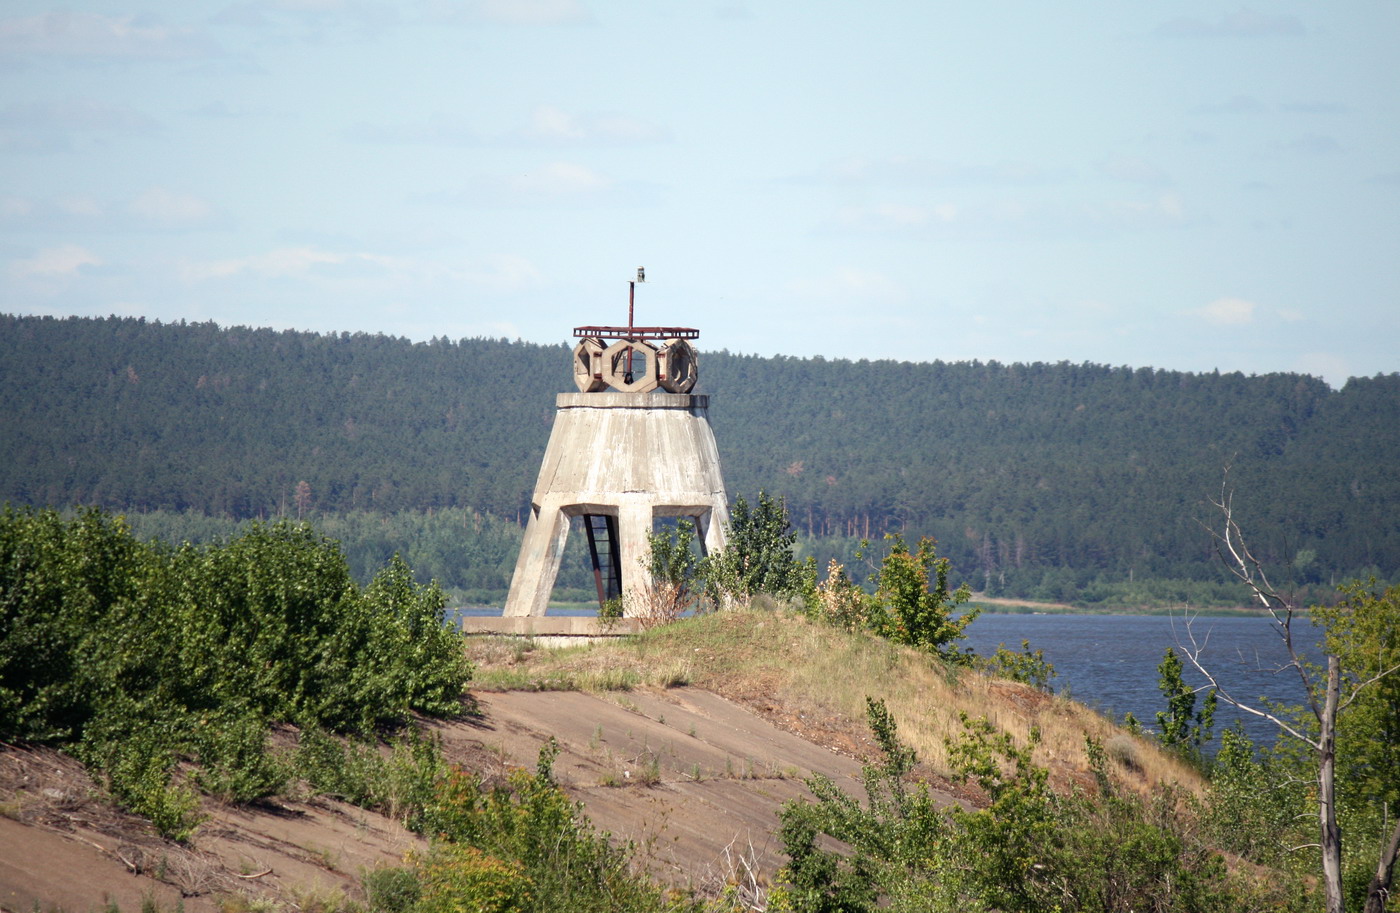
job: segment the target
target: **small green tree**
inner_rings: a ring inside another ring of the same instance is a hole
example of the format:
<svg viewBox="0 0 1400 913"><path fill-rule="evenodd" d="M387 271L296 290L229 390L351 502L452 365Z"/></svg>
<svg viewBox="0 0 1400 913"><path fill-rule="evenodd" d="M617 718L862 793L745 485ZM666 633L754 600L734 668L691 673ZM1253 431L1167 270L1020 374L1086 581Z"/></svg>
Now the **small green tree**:
<svg viewBox="0 0 1400 913"><path fill-rule="evenodd" d="M756 508L751 508L743 495L737 498L726 526L726 546L708 559L705 570L706 585L713 601L749 601L761 593L780 598L808 597L815 592L815 568L812 562L799 562L795 556L796 532L792 530L783 498L774 499L760 489Z"/></svg>
<svg viewBox="0 0 1400 913"><path fill-rule="evenodd" d="M645 560L645 567L651 582L644 592L634 593L630 598L643 600L640 616L645 622L660 623L674 620L698 603L703 590L707 560L699 555L695 544L696 530L692 520L685 518L678 521L674 529L648 534L648 550Z"/></svg>
<svg viewBox="0 0 1400 913"><path fill-rule="evenodd" d="M971 591L965 584L954 591L949 584L950 559L937 557L934 540L927 537L921 539L915 552L910 551L899 534L888 534L892 547L883 560L877 579L873 617L877 632L896 642L930 651L949 661L968 662L970 656L957 650L957 642L965 637L964 630L979 614L978 609L968 609L957 615L955 610L970 599Z"/></svg>
<svg viewBox="0 0 1400 913"><path fill-rule="evenodd" d="M1168 647L1159 666L1159 688L1167 701L1167 709L1155 714L1160 730L1158 737L1162 744L1192 760L1200 761L1203 746L1212 739L1213 718L1217 705L1215 690L1208 691L1200 710L1196 710L1196 690L1187 685L1182 676L1183 664L1173 648Z"/></svg>
<svg viewBox="0 0 1400 913"><path fill-rule="evenodd" d="M1051 681L1058 674L1051 663L1045 658L1043 649L1032 649L1028 639L1022 639L1020 653L1010 651L1002 642L991 657L983 659L979 664L985 671L994 676L1024 683L1046 693L1053 693Z"/></svg>

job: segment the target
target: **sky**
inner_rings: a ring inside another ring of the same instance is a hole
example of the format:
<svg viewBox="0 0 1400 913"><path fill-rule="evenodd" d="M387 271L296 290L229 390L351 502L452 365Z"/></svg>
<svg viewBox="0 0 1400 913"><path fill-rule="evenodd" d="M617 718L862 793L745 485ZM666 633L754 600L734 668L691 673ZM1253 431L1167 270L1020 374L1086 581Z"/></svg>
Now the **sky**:
<svg viewBox="0 0 1400 913"><path fill-rule="evenodd" d="M571 341L575 325L626 323L628 279L647 268L636 295L637 324L697 327L703 351L919 361L1082 362L1191 371L1302 372L1341 385L1400 365L1400 2L1027 2L464 0L277 0L51 3L8 0L0 9L0 313L109 316L429 338L503 337L552 344Z"/></svg>

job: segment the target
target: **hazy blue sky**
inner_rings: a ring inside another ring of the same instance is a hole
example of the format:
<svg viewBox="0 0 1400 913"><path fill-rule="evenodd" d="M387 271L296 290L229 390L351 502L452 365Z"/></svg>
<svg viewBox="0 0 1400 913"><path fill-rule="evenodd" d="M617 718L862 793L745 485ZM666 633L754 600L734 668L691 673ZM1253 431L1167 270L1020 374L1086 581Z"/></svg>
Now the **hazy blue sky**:
<svg viewBox="0 0 1400 913"><path fill-rule="evenodd" d="M1200 2L589 2L585 0L246 0L236 3L6 1L0 14L0 312L109 315L429 337L502 336L552 343L569 340L573 325L626 322L626 280L643 264L650 282L638 292L638 322L699 326L701 350L911 360L1085 361L1190 370L1305 371L1333 383L1400 367L1400 1L1227 4Z"/></svg>

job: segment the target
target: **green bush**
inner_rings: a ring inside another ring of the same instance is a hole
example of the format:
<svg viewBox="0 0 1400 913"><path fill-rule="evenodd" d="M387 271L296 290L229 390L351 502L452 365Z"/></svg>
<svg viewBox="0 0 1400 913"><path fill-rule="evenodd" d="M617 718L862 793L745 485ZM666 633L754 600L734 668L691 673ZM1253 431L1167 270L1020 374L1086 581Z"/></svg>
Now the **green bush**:
<svg viewBox="0 0 1400 913"><path fill-rule="evenodd" d="M852 630L862 627L893 641L933 653L948 663L965 664L971 662L970 654L958 650L958 642L964 638L964 630L980 613L980 609L965 606L972 594L965 584L954 591L949 584L950 561L937 555L934 540L924 537L912 553L899 534L888 534L890 547L877 572L869 578L875 593L864 592L834 560L829 566L827 580L815 587L807 603L810 616ZM865 541L855 558L864 558Z"/></svg>
<svg viewBox="0 0 1400 913"><path fill-rule="evenodd" d="M780 599L797 598L809 603L815 594L815 564L797 561L794 550L797 534L791 528L784 500L759 491L757 505L753 509L742 495L737 498L725 528L726 546L708 559L703 569L707 594L716 605L729 601L749 601L764 594Z"/></svg>
<svg viewBox="0 0 1400 913"><path fill-rule="evenodd" d="M124 738L104 740L97 744L83 746L80 755L86 763L99 767L104 774L107 787L115 799L127 809L150 820L162 836L181 842L187 841L203 818L198 794L185 783L175 781L176 756L156 732L137 729L125 734Z"/></svg>
<svg viewBox="0 0 1400 913"><path fill-rule="evenodd" d="M1031 650L1029 640L1023 639L1021 643L1022 650L1018 653L1007 649L1004 644L999 644L997 649L991 657L979 661L980 667L990 675L1024 683L1046 693L1052 693L1051 681L1057 674L1053 666L1045 657L1042 649Z"/></svg>
<svg viewBox="0 0 1400 913"><path fill-rule="evenodd" d="M460 848L474 848L481 856L454 851L448 858L466 858L474 870L485 866L484 859L497 860L509 867L518 866L519 877L529 887L529 902L520 908L540 912L568 910L572 913L639 913L694 909L697 905L683 896L674 897L630 870L631 844L613 845L606 834L597 833L576 802L571 801L552 779L552 764L558 748L551 740L542 747L536 771L515 770L505 781L487 786L474 774L451 770L439 785L434 800L415 823L416 829ZM523 903L511 887L517 878L493 869L482 878L501 903ZM478 873L465 876L473 885Z"/></svg>
<svg viewBox="0 0 1400 913"><path fill-rule="evenodd" d="M187 832L194 814L188 785L170 786L170 772L177 761L195 762L198 785L228 801L250 802L285 790L289 762L266 749L269 727L280 722L364 736L406 722L414 711L439 716L462 712L461 695L471 673L459 636L444 625L444 597L436 585L418 585L406 563L396 557L363 589L354 582L337 545L301 523L251 524L228 542L176 548L136 541L123 521L93 509L66 518L52 510L7 510L0 517L0 739L36 741L75 748L81 758L107 776L115 796L171 834ZM378 786L377 800L394 809L426 802L421 771L402 782ZM425 762L410 746L397 772Z"/></svg>
<svg viewBox="0 0 1400 913"><path fill-rule="evenodd" d="M245 716L228 720L216 720L197 726L192 739L200 767L196 775L196 781L202 790L225 801L237 804L245 804L280 794L286 790L293 768L288 759L268 749L268 727L264 721L254 716Z"/></svg>
<svg viewBox="0 0 1400 913"><path fill-rule="evenodd" d="M382 868L365 873L363 881L371 913L410 913L418 902L422 892L422 885L418 875L414 870L403 868Z"/></svg>
<svg viewBox="0 0 1400 913"><path fill-rule="evenodd" d="M534 908L532 884L522 865L494 858L471 846L449 843L438 843L417 866L422 887L420 899L416 908L421 913L459 913L466 910L475 913L523 913Z"/></svg>
<svg viewBox="0 0 1400 913"><path fill-rule="evenodd" d="M1175 791L1163 789L1146 798L1111 781L1099 745L1088 745L1097 789L1058 793L1050 788L1047 771L1032 761L1037 735L1022 745L984 720L963 719L963 734L947 743L955 778L976 788L987 804L971 809L939 807L926 785L906 783L916 759L899 741L891 718L880 702L870 701L868 717L885 761L865 768L861 801L821 776L807 781L815 801L797 800L784 806L782 836L790 859L769 909L799 912L884 910L930 913L971 911L1105 913L1150 910L1166 913L1288 908L1288 885L1273 891L1229 874L1219 854L1197 840L1190 816L1181 813L1188 804ZM823 847L823 836L846 844L850 852L840 853Z"/></svg>

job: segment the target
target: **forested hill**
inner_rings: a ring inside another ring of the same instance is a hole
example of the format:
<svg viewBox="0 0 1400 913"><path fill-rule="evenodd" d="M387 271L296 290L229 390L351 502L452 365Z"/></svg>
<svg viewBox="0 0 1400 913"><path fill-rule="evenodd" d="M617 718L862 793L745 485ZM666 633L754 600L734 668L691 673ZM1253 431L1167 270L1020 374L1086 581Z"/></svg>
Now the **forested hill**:
<svg viewBox="0 0 1400 913"><path fill-rule="evenodd" d="M1287 566L1300 582L1374 571L1400 577L1400 374L1353 380L1338 392L1305 375L1202 374L1071 364L900 363L746 356L704 351L699 392L711 393L711 415L731 494L784 494L796 527L815 535L877 536L890 529L937 536L943 552L972 577L1046 566L1172 577L1212 576L1210 540L1196 520L1213 520L1206 499L1218 493L1228 464L1239 516L1266 560ZM97 504L124 510L188 510L238 517L298 514L297 484L304 481L300 508L321 512L467 507L515 520L524 515L552 420L554 394L573 390L567 344L548 346L484 339L419 343L381 335L300 333L137 320L0 316L0 500L35 505Z"/></svg>

